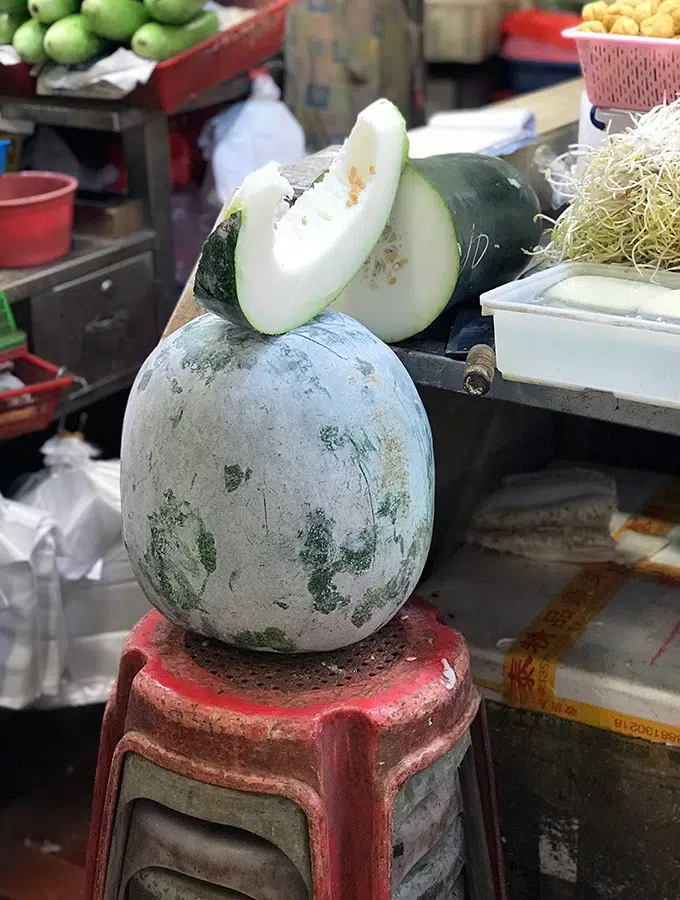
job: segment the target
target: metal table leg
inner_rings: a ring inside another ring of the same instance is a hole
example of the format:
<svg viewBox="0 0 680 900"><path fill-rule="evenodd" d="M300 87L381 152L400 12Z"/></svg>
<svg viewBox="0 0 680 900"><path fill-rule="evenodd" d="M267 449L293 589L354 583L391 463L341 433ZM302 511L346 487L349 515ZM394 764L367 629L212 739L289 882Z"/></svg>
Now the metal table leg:
<svg viewBox="0 0 680 900"><path fill-rule="evenodd" d="M149 223L156 233L154 249L154 287L156 330L159 337L171 313L176 299L175 274L172 229L169 133L167 116L162 113L148 113L141 124L129 128L122 132L123 143L130 195L143 200L150 219Z"/></svg>

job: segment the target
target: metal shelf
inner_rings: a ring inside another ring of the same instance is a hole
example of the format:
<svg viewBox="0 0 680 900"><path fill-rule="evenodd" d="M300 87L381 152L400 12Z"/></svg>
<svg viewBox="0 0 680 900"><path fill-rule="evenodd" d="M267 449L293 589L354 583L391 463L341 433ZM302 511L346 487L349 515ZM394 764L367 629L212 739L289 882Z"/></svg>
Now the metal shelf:
<svg viewBox="0 0 680 900"><path fill-rule="evenodd" d="M47 290L57 285L74 279L148 249L154 249L155 232L147 228L124 237L113 239L97 238L84 235L74 235L72 252L68 256L47 265L24 269L0 269L0 291L4 292L11 304Z"/></svg>
<svg viewBox="0 0 680 900"><path fill-rule="evenodd" d="M504 380L497 372L490 391L485 397L489 399L506 401L519 404L652 431L680 436L680 410L621 400L610 394L591 390L578 391ZM393 348L407 369L416 384L460 393L464 393L463 382L464 363L444 356L444 343L432 341L414 340Z"/></svg>
<svg viewBox="0 0 680 900"><path fill-rule="evenodd" d="M166 118L168 114L127 105L120 101L87 100L69 96L59 97L44 97L16 98L0 97L0 109L5 117L11 119L27 119L37 124L55 127L71 127L99 131L120 133L143 125L151 119L159 117ZM189 100L180 108L173 115L224 103L232 102L248 94L250 83L249 75L245 74L222 83L215 88Z"/></svg>
<svg viewBox="0 0 680 900"><path fill-rule="evenodd" d="M635 402L618 400L610 394L594 391L574 391L537 385L506 381L497 372L488 398L640 428L662 433L680 435L680 410L657 407ZM393 348L417 384L462 393L464 363L445 356L445 344L441 341L415 338ZM538 147L544 147L556 154L566 149L575 138L577 125L572 124L541 137L537 142L521 149L509 157L509 161L528 178L538 193L544 211L550 210L552 196L549 188L535 163L535 155ZM332 147L285 169L284 173L298 194L309 187L317 177L329 167L338 148Z"/></svg>
<svg viewBox="0 0 680 900"><path fill-rule="evenodd" d="M0 110L5 117L11 119L26 119L41 125L90 129L96 131L119 132L142 125L151 114L145 110L108 101L90 101L67 97L46 97L14 98L2 97L0 101Z"/></svg>
<svg viewBox="0 0 680 900"><path fill-rule="evenodd" d="M55 421L79 411L99 400L103 399L131 386L137 374L138 368L136 367L116 374L106 379L98 381L95 385L83 387L73 386L69 393L65 395L58 407L54 417Z"/></svg>

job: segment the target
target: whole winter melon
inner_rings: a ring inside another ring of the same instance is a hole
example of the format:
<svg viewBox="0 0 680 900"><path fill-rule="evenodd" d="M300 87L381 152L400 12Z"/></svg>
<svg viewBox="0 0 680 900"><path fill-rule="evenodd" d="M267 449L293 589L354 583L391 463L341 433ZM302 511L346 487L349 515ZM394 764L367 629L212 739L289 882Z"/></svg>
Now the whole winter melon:
<svg viewBox="0 0 680 900"><path fill-rule="evenodd" d="M392 351L355 320L336 312L327 312L309 324L275 338L241 328L209 313L191 322L160 344L142 366L131 393L124 422L122 453L122 504L124 539L136 574L149 600L174 622L204 635L249 648L287 652L332 650L365 638L390 619L414 589L426 559L432 531L434 470L431 435L425 411L409 376Z"/></svg>

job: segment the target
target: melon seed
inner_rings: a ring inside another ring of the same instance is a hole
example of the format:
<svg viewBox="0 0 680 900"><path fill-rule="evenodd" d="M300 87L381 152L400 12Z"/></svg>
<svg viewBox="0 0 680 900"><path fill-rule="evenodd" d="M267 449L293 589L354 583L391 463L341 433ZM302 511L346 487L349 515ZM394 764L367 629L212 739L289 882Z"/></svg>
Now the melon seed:
<svg viewBox="0 0 680 900"><path fill-rule="evenodd" d="M303 216L301 220L302 225L306 225L308 222L307 217Z"/></svg>
<svg viewBox="0 0 680 900"><path fill-rule="evenodd" d="M376 174L376 170L374 165L369 166L369 170L370 174L374 175Z"/></svg>
<svg viewBox="0 0 680 900"><path fill-rule="evenodd" d="M390 277L392 278L388 279L388 283L389 285L393 285L396 284L397 280L396 277Z"/></svg>

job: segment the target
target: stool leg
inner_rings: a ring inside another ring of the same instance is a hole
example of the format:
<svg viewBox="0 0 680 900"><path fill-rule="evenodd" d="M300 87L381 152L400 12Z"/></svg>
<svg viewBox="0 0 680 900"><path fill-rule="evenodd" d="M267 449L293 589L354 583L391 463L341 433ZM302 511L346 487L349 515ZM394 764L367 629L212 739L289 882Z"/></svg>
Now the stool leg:
<svg viewBox="0 0 680 900"><path fill-rule="evenodd" d="M88 840L84 900L96 900L95 887L100 853L108 855L108 847L100 848L101 833L105 817L105 805L111 765L115 750L124 732L129 697L132 682L144 664L144 659L139 653L123 653L120 665L118 678L107 704L102 725Z"/></svg>
<svg viewBox="0 0 680 900"><path fill-rule="evenodd" d="M470 900L507 900L507 893L491 750L484 703L482 703L470 729L472 744L460 766L461 789L463 794L468 864L466 868Z"/></svg>
<svg viewBox="0 0 680 900"><path fill-rule="evenodd" d="M362 715L346 715L322 731L318 758L322 769L321 779L323 803L327 819L326 853L328 861L329 885L315 885L317 892L334 900L391 900L391 814L376 789L374 771L379 765L376 761L378 743L375 726Z"/></svg>
<svg viewBox="0 0 680 900"><path fill-rule="evenodd" d="M485 702L483 700L470 728L477 780L481 798L486 830L486 838L490 857L497 900L508 900L508 893L505 872L503 848L491 746Z"/></svg>
<svg viewBox="0 0 680 900"><path fill-rule="evenodd" d="M465 873L466 871L467 890L470 900L497 900L488 845L482 804L475 766L474 751L470 748L461 762L459 773L463 800L463 817L465 825L466 857Z"/></svg>

